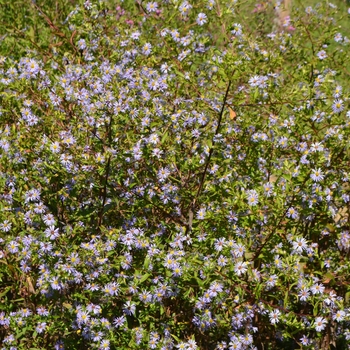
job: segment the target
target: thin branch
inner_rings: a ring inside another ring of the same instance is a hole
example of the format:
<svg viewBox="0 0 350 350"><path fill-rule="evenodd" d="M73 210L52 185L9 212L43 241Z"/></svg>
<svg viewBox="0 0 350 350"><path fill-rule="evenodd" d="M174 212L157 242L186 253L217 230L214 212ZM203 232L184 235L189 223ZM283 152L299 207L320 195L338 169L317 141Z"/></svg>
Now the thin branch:
<svg viewBox="0 0 350 350"><path fill-rule="evenodd" d="M103 197L102 202L102 206L99 215L98 225L97 229L99 230L101 225L102 225L104 209L107 197L107 190L108 180L110 172L110 164L112 155L109 155L107 162L103 187L103 191L102 193ZM111 147L112 135L112 122L113 118L111 114L110 117L108 128L108 145L109 149Z"/></svg>
<svg viewBox="0 0 350 350"><path fill-rule="evenodd" d="M188 216L188 221L186 231L186 233L190 231L191 231L192 226L193 214L194 208L195 210L196 203L202 190L204 184L205 178L213 152L214 148L215 138L219 132L222 120L223 114L227 99L231 84L231 80L229 80L229 81L224 98L221 110L219 116L219 118L216 130L213 138L212 145L210 149L209 153L202 176L196 195L190 206Z"/></svg>

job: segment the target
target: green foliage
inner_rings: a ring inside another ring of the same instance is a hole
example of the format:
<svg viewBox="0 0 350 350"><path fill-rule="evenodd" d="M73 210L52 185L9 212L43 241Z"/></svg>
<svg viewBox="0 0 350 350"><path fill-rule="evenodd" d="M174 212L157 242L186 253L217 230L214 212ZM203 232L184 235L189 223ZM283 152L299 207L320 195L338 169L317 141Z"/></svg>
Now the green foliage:
<svg viewBox="0 0 350 350"><path fill-rule="evenodd" d="M118 1L0 1L2 8L0 19L1 55L0 62L0 335L3 349L230 349L343 348L349 345L349 189L349 121L347 77L349 40L336 24L349 17L326 2L311 7L295 2L290 23L278 29L272 20L280 4L267 2L256 12L251 1Z"/></svg>

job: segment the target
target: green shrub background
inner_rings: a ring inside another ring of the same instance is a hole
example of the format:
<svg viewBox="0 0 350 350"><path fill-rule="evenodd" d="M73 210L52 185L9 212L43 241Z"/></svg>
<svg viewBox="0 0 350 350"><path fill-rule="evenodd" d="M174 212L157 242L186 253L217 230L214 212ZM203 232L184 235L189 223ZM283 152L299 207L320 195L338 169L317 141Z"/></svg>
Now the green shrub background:
<svg viewBox="0 0 350 350"><path fill-rule="evenodd" d="M191 1L45 1L0 1L0 343L3 349L343 349L350 345L349 272L350 235L349 230L349 90L349 11L345 1L294 1L289 25L280 28L274 19L283 5L276 2L205 0Z"/></svg>

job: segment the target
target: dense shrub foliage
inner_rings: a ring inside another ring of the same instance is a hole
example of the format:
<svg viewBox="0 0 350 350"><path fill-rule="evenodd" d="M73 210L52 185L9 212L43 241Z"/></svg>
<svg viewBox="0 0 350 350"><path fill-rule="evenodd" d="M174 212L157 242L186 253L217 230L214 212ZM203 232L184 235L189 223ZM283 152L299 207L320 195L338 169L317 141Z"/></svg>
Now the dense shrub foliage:
<svg viewBox="0 0 350 350"><path fill-rule="evenodd" d="M349 233L350 173L348 87L343 83L348 76L346 57L350 42L333 18L336 8L332 3L309 8L295 5L293 14L280 28L270 19L279 3L251 6L248 20L246 2L219 0L88 1L70 4L63 10L52 4L51 12L39 0L23 6L11 20L11 8L4 4L10 30L1 38L6 51L0 59L0 282L0 337L3 349L241 349L346 348L350 343Z"/></svg>

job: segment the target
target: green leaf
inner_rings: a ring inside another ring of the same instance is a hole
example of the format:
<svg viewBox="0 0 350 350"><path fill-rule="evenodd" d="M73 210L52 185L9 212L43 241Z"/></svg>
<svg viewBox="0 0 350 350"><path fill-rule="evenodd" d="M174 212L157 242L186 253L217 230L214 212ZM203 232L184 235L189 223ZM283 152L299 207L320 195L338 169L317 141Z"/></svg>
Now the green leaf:
<svg viewBox="0 0 350 350"><path fill-rule="evenodd" d="M1 294L0 292L0 297L2 297L6 295L11 289L13 287L9 286L6 288L5 289Z"/></svg>
<svg viewBox="0 0 350 350"><path fill-rule="evenodd" d="M72 310L72 305L68 303L64 302L63 301L63 306L66 308L70 310L71 308Z"/></svg>
<svg viewBox="0 0 350 350"><path fill-rule="evenodd" d="M161 140L161 144L163 144L165 140L166 140L168 136L168 132L165 132Z"/></svg>
<svg viewBox="0 0 350 350"><path fill-rule="evenodd" d="M350 300L350 291L345 294L345 300L347 304Z"/></svg>
<svg viewBox="0 0 350 350"><path fill-rule="evenodd" d="M282 305L286 308L287 308L289 297L289 292L288 289L285 293L284 300L284 304Z"/></svg>
<svg viewBox="0 0 350 350"><path fill-rule="evenodd" d="M150 273L147 273L143 275L140 280L139 283L142 283L148 279L151 275Z"/></svg>
<svg viewBox="0 0 350 350"><path fill-rule="evenodd" d="M180 339L176 336L173 334L171 334L171 335L176 341L180 343L181 341L181 339Z"/></svg>
<svg viewBox="0 0 350 350"><path fill-rule="evenodd" d="M150 264L150 260L151 261L149 257L147 256L144 261L144 265L143 265L146 270L148 270Z"/></svg>

